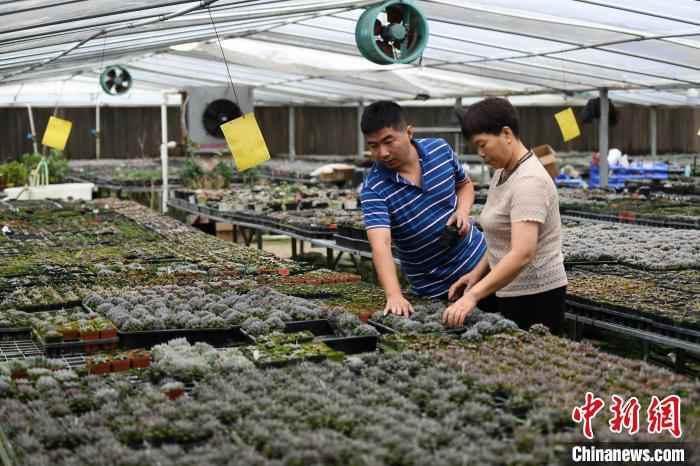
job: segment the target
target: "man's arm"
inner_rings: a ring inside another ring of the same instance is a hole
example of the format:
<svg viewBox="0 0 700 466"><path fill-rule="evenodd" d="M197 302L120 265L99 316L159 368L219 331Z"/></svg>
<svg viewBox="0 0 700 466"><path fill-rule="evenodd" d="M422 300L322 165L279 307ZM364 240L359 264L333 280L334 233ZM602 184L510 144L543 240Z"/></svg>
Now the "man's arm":
<svg viewBox="0 0 700 466"><path fill-rule="evenodd" d="M413 313L413 309L410 303L403 296L397 276L396 267L391 248L391 230L387 228L375 228L367 231L369 241L372 249L373 261L379 280L385 292L387 302L384 312L385 314L392 313L397 315L409 317Z"/></svg>
<svg viewBox="0 0 700 466"><path fill-rule="evenodd" d="M456 188L457 205L454 213L447 222L447 225L455 224L459 230L460 235L464 236L469 230L469 215L475 199L474 186L470 180L466 179L460 184Z"/></svg>

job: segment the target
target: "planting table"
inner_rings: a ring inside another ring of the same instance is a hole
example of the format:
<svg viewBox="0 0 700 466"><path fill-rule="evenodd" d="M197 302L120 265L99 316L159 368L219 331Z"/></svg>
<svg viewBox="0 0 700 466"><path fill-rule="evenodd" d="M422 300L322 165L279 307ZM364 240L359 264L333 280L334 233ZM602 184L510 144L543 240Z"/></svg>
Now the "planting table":
<svg viewBox="0 0 700 466"><path fill-rule="evenodd" d="M222 212L212 213L211 209L201 210L198 206L179 199L170 199L168 203L169 207L182 212L203 217L213 222L230 224L234 225L234 242L238 241L239 227L245 243L248 247L255 237L258 249L262 249L262 232L267 232L290 237L292 242L292 258L296 258L298 246L302 255L304 251L304 243L307 242L313 246L325 248L326 252L327 266L334 270L344 254L348 254L359 272L361 262L365 259L372 259L371 251L340 245L335 240L318 239L292 232L285 229L281 229L260 223L256 223L251 220L245 221L239 219L231 212ZM246 235L245 229L250 230L250 234ZM397 264L401 263L396 259Z"/></svg>

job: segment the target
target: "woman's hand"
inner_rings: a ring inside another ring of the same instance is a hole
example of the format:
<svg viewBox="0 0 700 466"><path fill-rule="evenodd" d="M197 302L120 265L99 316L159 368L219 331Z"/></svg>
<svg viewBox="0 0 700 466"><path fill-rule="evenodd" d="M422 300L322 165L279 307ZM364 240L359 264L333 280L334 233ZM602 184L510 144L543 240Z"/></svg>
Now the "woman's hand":
<svg viewBox="0 0 700 466"><path fill-rule="evenodd" d="M480 271L476 268L464 275L458 280L449 287L448 294L448 299L451 301L455 299L467 291L479 281L481 277Z"/></svg>
<svg viewBox="0 0 700 466"><path fill-rule="evenodd" d="M464 296L447 308L443 314L443 323L450 327L460 327L464 325L464 322L467 316L476 308L477 302L474 296L467 292Z"/></svg>
<svg viewBox="0 0 700 466"><path fill-rule="evenodd" d="M410 317L414 310L412 306L408 300L407 301L401 293L396 295L387 295L387 302L384 311L384 315L391 314L395 315L400 316Z"/></svg>

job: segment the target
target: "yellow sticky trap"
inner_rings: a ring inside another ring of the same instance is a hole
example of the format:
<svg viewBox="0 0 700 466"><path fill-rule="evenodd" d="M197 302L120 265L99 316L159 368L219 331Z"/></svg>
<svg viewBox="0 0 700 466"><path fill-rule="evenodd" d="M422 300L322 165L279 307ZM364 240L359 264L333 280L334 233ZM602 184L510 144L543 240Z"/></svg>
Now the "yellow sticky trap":
<svg viewBox="0 0 700 466"><path fill-rule="evenodd" d="M50 118L42 140L43 145L62 151L64 150L72 128L72 122L52 116Z"/></svg>
<svg viewBox="0 0 700 466"><path fill-rule="evenodd" d="M572 108L569 108L554 115L561 131L565 143L580 136L581 134L579 127Z"/></svg>
<svg viewBox="0 0 700 466"><path fill-rule="evenodd" d="M697 135L700 136L700 129L698 129Z"/></svg>
<svg viewBox="0 0 700 466"><path fill-rule="evenodd" d="M258 165L270 159L270 155L264 139L253 113L251 112L228 122L220 126L222 130L239 172L241 172Z"/></svg>

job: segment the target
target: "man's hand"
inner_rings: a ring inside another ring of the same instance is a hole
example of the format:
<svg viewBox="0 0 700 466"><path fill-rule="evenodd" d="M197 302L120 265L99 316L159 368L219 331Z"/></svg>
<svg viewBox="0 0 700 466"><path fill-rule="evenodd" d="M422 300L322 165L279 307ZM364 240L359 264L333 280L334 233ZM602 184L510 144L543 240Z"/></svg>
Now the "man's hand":
<svg viewBox="0 0 700 466"><path fill-rule="evenodd" d="M450 327L462 327L466 318L476 307L477 303L475 299L468 291L464 296L446 309L443 314L443 323Z"/></svg>
<svg viewBox="0 0 700 466"><path fill-rule="evenodd" d="M458 280L449 287L448 294L448 299L451 301L461 296L465 292L475 285L481 278L476 268L464 275Z"/></svg>
<svg viewBox="0 0 700 466"><path fill-rule="evenodd" d="M390 314L390 313L395 315L400 316L410 317L414 310L412 306L409 301L404 298L402 294L392 295L387 296L387 302L384 311L384 315Z"/></svg>
<svg viewBox="0 0 700 466"><path fill-rule="evenodd" d="M455 224L459 231L460 236L464 236L468 233L471 226L470 221L469 212L462 212L458 209L451 215L447 222L447 226Z"/></svg>

